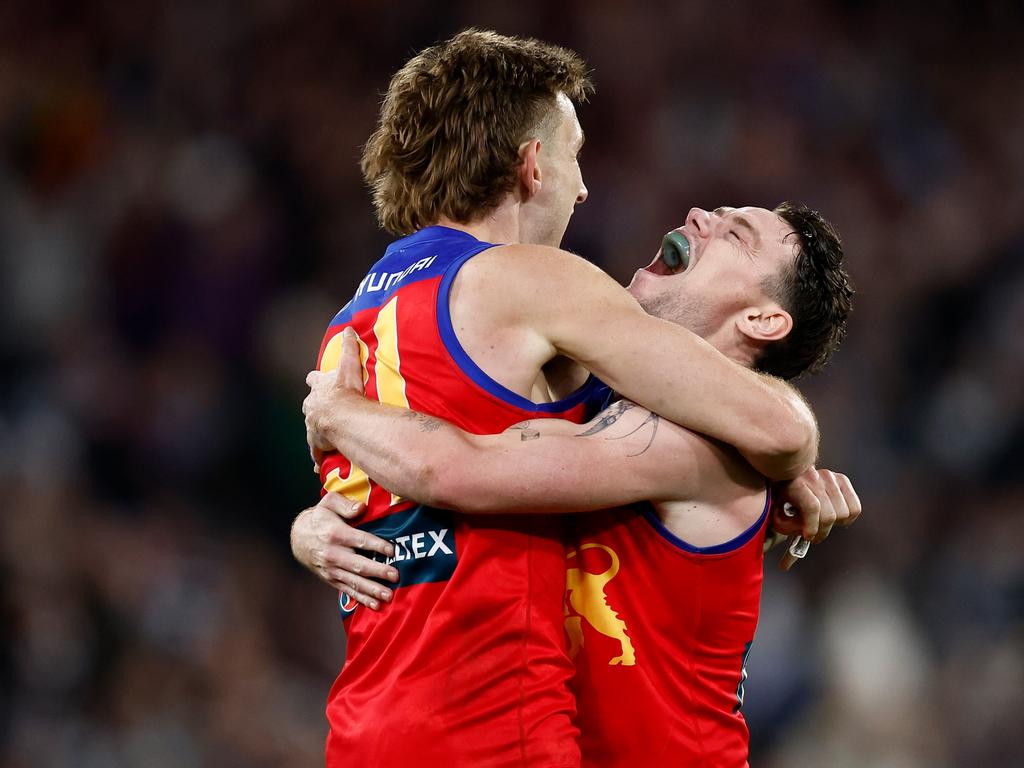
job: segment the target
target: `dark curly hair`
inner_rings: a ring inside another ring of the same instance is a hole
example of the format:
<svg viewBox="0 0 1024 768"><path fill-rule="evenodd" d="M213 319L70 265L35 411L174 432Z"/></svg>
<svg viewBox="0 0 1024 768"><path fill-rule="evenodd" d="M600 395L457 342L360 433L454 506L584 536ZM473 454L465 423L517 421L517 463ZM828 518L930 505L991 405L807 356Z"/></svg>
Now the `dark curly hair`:
<svg viewBox="0 0 1024 768"><path fill-rule="evenodd" d="M797 252L795 260L781 275L774 278L765 288L793 317L793 328L785 338L767 346L755 367L759 370L789 380L806 373L816 373L822 369L845 336L848 316L852 307L853 288L849 276L843 268L843 251L841 241L834 227L817 212L804 205L784 202L773 211L793 228L794 232L787 236L797 238Z"/></svg>
<svg viewBox="0 0 1024 768"><path fill-rule="evenodd" d="M406 235L435 222L443 215L464 224L495 209L505 195L514 189L520 144L534 135L542 138L558 92L579 104L594 90L582 59L572 51L533 39L510 37L470 28L412 58L393 77L383 103L378 125L364 149L361 165L364 178L371 187L379 224L394 235Z"/></svg>

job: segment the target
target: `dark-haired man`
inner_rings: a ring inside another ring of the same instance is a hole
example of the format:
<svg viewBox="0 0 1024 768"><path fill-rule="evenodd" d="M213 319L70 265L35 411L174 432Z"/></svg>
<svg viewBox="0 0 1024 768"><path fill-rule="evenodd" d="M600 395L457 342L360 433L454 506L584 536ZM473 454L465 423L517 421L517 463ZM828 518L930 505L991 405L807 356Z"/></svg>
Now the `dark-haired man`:
<svg viewBox="0 0 1024 768"><path fill-rule="evenodd" d="M567 558L565 625L577 669L575 683L584 766L600 767L704 765L734 768L746 765L749 737L742 714L744 663L754 635L760 599L764 537L772 498L765 479L731 447L661 419L657 414L621 399L584 425L550 419L527 421L497 435L477 436L427 416L386 407L364 399L354 336L344 337L350 349L338 374L314 374L306 409L310 431L341 450L392 491L433 506L474 514L568 512L618 507L576 518ZM773 211L758 208L691 210L684 226L670 234L652 264L636 273L629 290L649 312L693 328L728 357L750 368L769 360L789 377L822 367L841 335L851 298L837 238L821 217L804 207L785 204ZM859 502L847 478L825 470L811 474L831 508L816 540L825 537L831 524L848 525L860 514ZM396 560L414 559L417 547L407 541L398 543Z"/></svg>
<svg viewBox="0 0 1024 768"><path fill-rule="evenodd" d="M382 225L399 238L372 268L325 334L317 367L329 371L338 361L343 329L351 326L360 337L368 397L444 418L472 433L494 433L526 419L557 417L579 420L600 389L589 370L624 395L679 423L736 447L757 470L774 479L795 477L813 462L818 436L812 413L796 392L780 382L737 366L689 331L647 315L636 300L599 269L557 248L572 212L587 194L576 158L584 139L573 107L592 90L583 61L570 51L537 41L469 30L414 56L393 78L361 163ZM573 671L564 651L559 611L565 560L556 520L535 516L481 521L398 498L339 453L321 462L322 486L367 504L359 536L382 552L393 548L366 532L413 545L414 558L372 566L342 586L347 642L347 661L328 698L328 764L356 761L379 768L408 764L575 766L579 759L571 717L574 704L564 684ZM395 579L402 574L395 600L380 613L355 609L364 576ZM307 515L296 522L296 538L337 535Z"/></svg>

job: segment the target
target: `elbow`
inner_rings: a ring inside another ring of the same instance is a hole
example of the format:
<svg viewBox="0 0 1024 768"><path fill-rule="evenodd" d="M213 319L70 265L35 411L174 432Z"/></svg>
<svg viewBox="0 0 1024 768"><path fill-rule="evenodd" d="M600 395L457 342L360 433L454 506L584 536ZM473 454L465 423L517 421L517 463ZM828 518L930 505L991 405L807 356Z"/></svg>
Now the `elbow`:
<svg viewBox="0 0 1024 768"><path fill-rule="evenodd" d="M445 472L430 470L430 477L424 482L425 497L420 501L430 507L468 513L474 513L478 511L473 503L471 494L463 480L460 470L450 467Z"/></svg>
<svg viewBox="0 0 1024 768"><path fill-rule="evenodd" d="M414 495L417 501L428 506L440 508L446 508L445 499L449 491L445 486L447 475L434 457L422 460L410 469L410 474L413 479Z"/></svg>
<svg viewBox="0 0 1024 768"><path fill-rule="evenodd" d="M461 444L448 451L437 454L422 470L424 496L418 500L427 505L440 509L447 509L471 515L493 512L495 507L495 489L484 480L489 474L486 452L480 451L467 444Z"/></svg>
<svg viewBox="0 0 1024 768"><path fill-rule="evenodd" d="M817 457L819 438L818 425L811 410L801 398L795 396L791 402L784 419L775 422L771 428L762 452L765 460L765 466L761 471L773 480L786 480L794 478L805 471L813 465Z"/></svg>
<svg viewBox="0 0 1024 768"><path fill-rule="evenodd" d="M780 454L788 457L792 467L792 473L794 477L805 471L813 465L817 457L818 445L818 432L816 423L812 419L803 423L792 425L786 430L778 447Z"/></svg>
<svg viewBox="0 0 1024 768"><path fill-rule="evenodd" d="M422 502L433 508L453 510L461 513L475 515L492 511L486 504L486 498L471 477L455 464L436 474L430 481L429 500Z"/></svg>
<svg viewBox="0 0 1024 768"><path fill-rule="evenodd" d="M465 467L472 466L465 459L448 452L437 452L419 462L413 470L416 488L414 498L421 503L434 508L464 511L467 505L467 499L472 493L467 487Z"/></svg>

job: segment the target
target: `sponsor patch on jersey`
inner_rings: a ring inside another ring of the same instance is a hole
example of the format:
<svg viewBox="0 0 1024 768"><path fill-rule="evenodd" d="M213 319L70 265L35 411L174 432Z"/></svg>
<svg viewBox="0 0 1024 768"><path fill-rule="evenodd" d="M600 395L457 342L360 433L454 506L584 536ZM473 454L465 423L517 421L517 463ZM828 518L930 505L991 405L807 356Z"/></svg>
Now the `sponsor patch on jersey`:
<svg viewBox="0 0 1024 768"><path fill-rule="evenodd" d="M344 593L339 592L339 609L343 618L351 615L359 604L355 599Z"/></svg>
<svg viewBox="0 0 1024 768"><path fill-rule="evenodd" d="M451 512L422 506L416 506L357 527L391 542L395 548L395 556L388 558L376 553L361 551L362 555L394 566L400 572L398 585L380 582L391 587L403 587L418 584L447 581L453 575L457 562L457 555L453 516Z"/></svg>

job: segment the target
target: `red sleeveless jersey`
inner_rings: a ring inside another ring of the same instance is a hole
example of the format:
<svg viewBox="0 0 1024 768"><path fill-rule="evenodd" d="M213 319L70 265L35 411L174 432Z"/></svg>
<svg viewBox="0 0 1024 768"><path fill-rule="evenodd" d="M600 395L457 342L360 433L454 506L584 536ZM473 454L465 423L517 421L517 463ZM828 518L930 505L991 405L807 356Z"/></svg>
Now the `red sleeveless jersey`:
<svg viewBox="0 0 1024 768"><path fill-rule="evenodd" d="M603 512L580 518L567 557L566 628L576 665L574 682L584 766L610 768L699 766L733 768L747 765L749 733L741 713L745 662L756 628L763 574L763 546L769 502L759 520L742 535L720 546L697 549L667 531L650 505Z"/></svg>
<svg viewBox="0 0 1024 768"><path fill-rule="evenodd" d="M327 713L330 726L326 749L328 766L579 766L573 699L567 685L573 669L565 651L560 609L565 577L564 536L559 520L551 516L467 517L397 498L336 453L322 462L321 477L324 489L366 501L368 510L358 527L394 542L400 579L392 602L375 613L342 596L340 602L347 636L346 663L329 694ZM605 388L594 377L566 401L537 405L497 384L475 365L456 340L449 313L449 291L460 266L491 245L453 228L429 227L392 244L327 330L320 352L319 368L327 371L338 364L342 328L352 326L360 337L366 396L442 418L478 435L497 433L524 419L555 417L579 421L590 403L606 396Z"/></svg>

